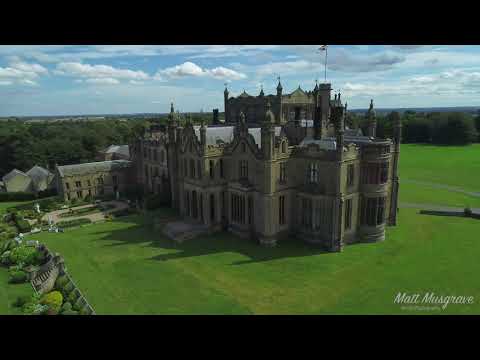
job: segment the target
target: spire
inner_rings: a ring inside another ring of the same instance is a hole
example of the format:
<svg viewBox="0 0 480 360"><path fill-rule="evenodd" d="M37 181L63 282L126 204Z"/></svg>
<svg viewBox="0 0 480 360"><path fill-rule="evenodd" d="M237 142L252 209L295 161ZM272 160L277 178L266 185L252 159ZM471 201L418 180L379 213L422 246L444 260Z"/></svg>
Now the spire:
<svg viewBox="0 0 480 360"><path fill-rule="evenodd" d="M174 112L174 107L173 102L171 102L171 106L170 113L173 114Z"/></svg>
<svg viewBox="0 0 480 360"><path fill-rule="evenodd" d="M281 92L283 90L282 83L280 81L280 75L278 78L277 92Z"/></svg>
<svg viewBox="0 0 480 360"><path fill-rule="evenodd" d="M264 96L263 85L262 83L261 86L260 96Z"/></svg>
<svg viewBox="0 0 480 360"><path fill-rule="evenodd" d="M229 91L228 93L227 83L224 84L225 86L224 94L227 95L228 95Z"/></svg>
<svg viewBox="0 0 480 360"><path fill-rule="evenodd" d="M318 91L319 87L318 86L318 79L315 80L316 85L315 86L314 91Z"/></svg>
<svg viewBox="0 0 480 360"><path fill-rule="evenodd" d="M370 102L369 110L373 110L373 105L374 107L373 103L373 99L371 99L371 104Z"/></svg>

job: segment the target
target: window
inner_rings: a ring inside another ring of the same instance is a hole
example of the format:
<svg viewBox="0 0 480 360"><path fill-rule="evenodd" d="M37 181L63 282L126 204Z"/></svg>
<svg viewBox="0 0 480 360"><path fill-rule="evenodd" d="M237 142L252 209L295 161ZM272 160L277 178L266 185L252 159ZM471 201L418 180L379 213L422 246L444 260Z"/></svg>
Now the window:
<svg viewBox="0 0 480 360"><path fill-rule="evenodd" d="M81 187L81 181L76 181L76 187L79 188Z"/></svg>
<svg viewBox="0 0 480 360"><path fill-rule="evenodd" d="M90 188L91 184L91 181L89 180L87 180L87 184Z"/></svg>
<svg viewBox="0 0 480 360"><path fill-rule="evenodd" d="M185 194L185 207L186 215L189 216L190 216L190 200L189 191L186 191Z"/></svg>
<svg viewBox="0 0 480 360"><path fill-rule="evenodd" d="M211 160L209 162L209 170L210 178L213 179L214 179L214 162L215 161Z"/></svg>
<svg viewBox="0 0 480 360"><path fill-rule="evenodd" d="M201 179L202 177L202 169L200 160L197 160L198 174L198 178Z"/></svg>
<svg viewBox="0 0 480 360"><path fill-rule="evenodd" d="M92 195L92 193L90 189L88 191L88 196L91 197Z"/></svg>
<svg viewBox="0 0 480 360"><path fill-rule="evenodd" d="M385 183L388 181L388 176L389 164L387 163L382 163L380 167L380 183L384 184Z"/></svg>
<svg viewBox="0 0 480 360"><path fill-rule="evenodd" d="M146 164L145 166L145 177L148 178L149 176L148 166ZM100 185L100 180L99 183Z"/></svg>
<svg viewBox="0 0 480 360"><path fill-rule="evenodd" d="M240 179L247 179L248 177L248 161L246 160L240 160Z"/></svg>
<svg viewBox="0 0 480 360"><path fill-rule="evenodd" d="M309 173L308 177L310 182L313 183L318 183L319 177L319 175L318 164L313 164L313 163L309 165Z"/></svg>
<svg viewBox="0 0 480 360"><path fill-rule="evenodd" d="M283 195L279 197L279 223L280 225L284 225L286 223L285 218L285 196Z"/></svg>
<svg viewBox="0 0 480 360"><path fill-rule="evenodd" d="M286 142L284 142L286 141L282 142L282 153L286 153Z"/></svg>
<svg viewBox="0 0 480 360"><path fill-rule="evenodd" d="M351 225L352 209L352 199L347 199L345 202L345 230L347 230L351 229Z"/></svg>
<svg viewBox="0 0 480 360"><path fill-rule="evenodd" d="M312 228L312 200L310 199L302 198L302 206L301 223L305 228L310 229Z"/></svg>
<svg viewBox="0 0 480 360"><path fill-rule="evenodd" d="M215 198L214 194L211 194L210 197L210 218L212 223L215 222Z"/></svg>
<svg viewBox="0 0 480 360"><path fill-rule="evenodd" d="M220 159L219 162L220 174L220 178L224 178L224 172L223 163L223 159Z"/></svg>
<svg viewBox="0 0 480 360"><path fill-rule="evenodd" d="M388 161L383 163L368 163L364 165L362 173L362 184L385 184L388 180L388 175L389 165Z"/></svg>
<svg viewBox="0 0 480 360"><path fill-rule="evenodd" d="M282 163L280 163L280 182L284 183L285 181L286 183L286 163L284 162Z"/></svg>
<svg viewBox="0 0 480 360"><path fill-rule="evenodd" d="M190 159L190 176L193 180L195 177L195 163L193 159Z"/></svg>
<svg viewBox="0 0 480 360"><path fill-rule="evenodd" d="M362 204L361 221L362 225L375 226L383 224L385 220L385 197L381 197L377 198L362 198Z"/></svg>
<svg viewBox="0 0 480 360"><path fill-rule="evenodd" d="M77 194L77 198L82 198L82 191L77 191L76 194Z"/></svg>
<svg viewBox="0 0 480 360"><path fill-rule="evenodd" d="M67 200L70 200L71 198L70 193L65 194L67 195Z"/></svg>
<svg viewBox="0 0 480 360"><path fill-rule="evenodd" d="M248 223L250 226L253 222L253 198L250 196L248 199Z"/></svg>
<svg viewBox="0 0 480 360"><path fill-rule="evenodd" d="M70 189L70 186L68 182L66 182L65 185L67 190Z"/></svg>
<svg viewBox="0 0 480 360"><path fill-rule="evenodd" d="M349 164L347 168L347 187L352 187L354 184L354 164Z"/></svg>
<svg viewBox="0 0 480 360"><path fill-rule="evenodd" d="M232 221L236 222L240 224L245 224L245 197L236 194L232 194L231 197L231 213Z"/></svg>

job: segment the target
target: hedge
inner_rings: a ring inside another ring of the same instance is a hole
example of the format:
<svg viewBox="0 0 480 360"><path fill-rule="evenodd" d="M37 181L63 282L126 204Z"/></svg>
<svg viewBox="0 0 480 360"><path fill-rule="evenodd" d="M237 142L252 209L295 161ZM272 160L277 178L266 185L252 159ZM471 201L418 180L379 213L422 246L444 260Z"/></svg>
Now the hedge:
<svg viewBox="0 0 480 360"><path fill-rule="evenodd" d="M49 306L49 309L55 314L59 312L62 306L63 301L63 297L61 293L58 291L52 291L48 293L43 295L40 301L41 304Z"/></svg>
<svg viewBox="0 0 480 360"><path fill-rule="evenodd" d="M59 205L64 203L63 199L57 196L53 196L55 197L51 197L40 199L36 201L27 203L28 204L21 204L7 209L7 211L11 211L18 210L16 211L25 210L32 210L35 203L37 203L40 205L40 209L41 211L48 210L56 210L59 206Z"/></svg>
<svg viewBox="0 0 480 360"><path fill-rule="evenodd" d="M4 202L21 201L35 200L37 196L33 193L23 192L3 192L1 193L0 194L0 202Z"/></svg>
<svg viewBox="0 0 480 360"><path fill-rule="evenodd" d="M26 272L22 271L14 271L10 273L10 276L9 283L15 283L13 284L19 283L23 283L27 281L27 276Z"/></svg>
<svg viewBox="0 0 480 360"><path fill-rule="evenodd" d="M78 219L67 221L63 221L56 223L57 227L64 228L72 227L81 225L86 224L92 223L91 219L83 218L82 219Z"/></svg>
<svg viewBox="0 0 480 360"><path fill-rule="evenodd" d="M20 246L13 249L10 253L10 262L17 265L21 263L25 266L32 265L38 265L40 260L41 255L36 248L28 246Z"/></svg>
<svg viewBox="0 0 480 360"><path fill-rule="evenodd" d="M31 226L28 221L27 221L20 217L17 217L15 223L19 232L22 233L27 233L31 231Z"/></svg>

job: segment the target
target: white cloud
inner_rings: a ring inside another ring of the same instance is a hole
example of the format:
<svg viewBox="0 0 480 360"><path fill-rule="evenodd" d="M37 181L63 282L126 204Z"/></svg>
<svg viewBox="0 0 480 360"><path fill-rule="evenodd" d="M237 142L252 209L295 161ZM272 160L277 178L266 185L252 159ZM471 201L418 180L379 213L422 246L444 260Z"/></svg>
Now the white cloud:
<svg viewBox="0 0 480 360"><path fill-rule="evenodd" d="M109 82L113 84L112 79L115 79L118 84L118 80L144 80L149 79L149 75L139 69L138 71L127 69L121 69L106 65L93 65L74 62L64 62L57 64L55 72L53 73L60 75L92 79L110 79L103 83ZM98 83L98 80L93 81Z"/></svg>
<svg viewBox="0 0 480 360"><path fill-rule="evenodd" d="M188 61L178 65L160 70L156 73L154 78L162 80L164 75L171 78L178 78L190 76L197 77L211 77L216 79L229 80L236 80L245 79L247 76L244 74L231 69L226 68L221 66L211 69L203 69L195 63Z"/></svg>
<svg viewBox="0 0 480 360"><path fill-rule="evenodd" d="M94 84L108 85L112 85L119 84L120 82L119 80L112 78L90 78L85 80L85 83Z"/></svg>
<svg viewBox="0 0 480 360"><path fill-rule="evenodd" d="M0 81L2 81L2 85L11 85L15 84L26 85L38 85L36 81L40 76L48 74L48 70L39 64L33 63L29 63L22 61L19 57L15 56L10 56L6 59L9 60L9 66L5 67L0 67Z"/></svg>

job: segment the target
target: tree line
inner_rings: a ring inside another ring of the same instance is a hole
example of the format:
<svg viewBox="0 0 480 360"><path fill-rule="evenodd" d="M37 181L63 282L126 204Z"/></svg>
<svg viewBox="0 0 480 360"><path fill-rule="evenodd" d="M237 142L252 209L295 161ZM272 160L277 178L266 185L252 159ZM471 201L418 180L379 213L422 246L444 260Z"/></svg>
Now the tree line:
<svg viewBox="0 0 480 360"><path fill-rule="evenodd" d="M407 111L400 115L402 125L402 143L428 143L440 145L467 145L476 142L480 142L480 114L474 116L469 114L458 112L445 112L417 113L413 111ZM384 138L392 138L393 132L392 126L394 117L400 114L392 112L385 115L377 115L377 136ZM346 122L349 127L354 128L361 128L365 135L368 125L365 117L354 113L348 113Z"/></svg>

